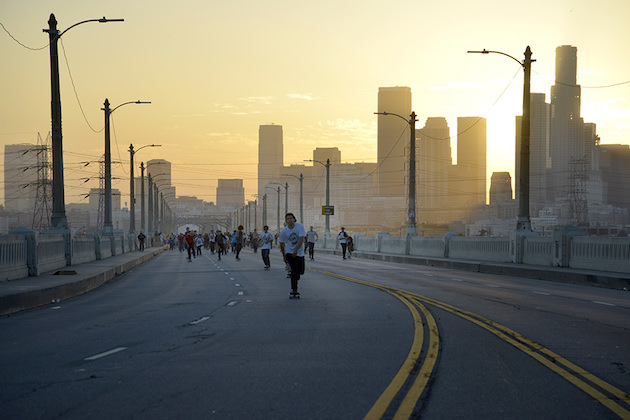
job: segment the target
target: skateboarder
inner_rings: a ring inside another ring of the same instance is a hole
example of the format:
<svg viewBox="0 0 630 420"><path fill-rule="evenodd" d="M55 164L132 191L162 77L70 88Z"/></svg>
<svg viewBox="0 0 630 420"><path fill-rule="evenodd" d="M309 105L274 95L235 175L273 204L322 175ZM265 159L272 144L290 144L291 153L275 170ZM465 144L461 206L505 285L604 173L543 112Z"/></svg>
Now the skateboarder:
<svg viewBox="0 0 630 420"><path fill-rule="evenodd" d="M279 241L284 260L290 266L291 276L291 297L299 297L298 288L298 282L305 269L304 254L304 244L306 233L302 224L296 223L296 219L293 213L286 213L285 220L287 225L281 232L279 236Z"/></svg>

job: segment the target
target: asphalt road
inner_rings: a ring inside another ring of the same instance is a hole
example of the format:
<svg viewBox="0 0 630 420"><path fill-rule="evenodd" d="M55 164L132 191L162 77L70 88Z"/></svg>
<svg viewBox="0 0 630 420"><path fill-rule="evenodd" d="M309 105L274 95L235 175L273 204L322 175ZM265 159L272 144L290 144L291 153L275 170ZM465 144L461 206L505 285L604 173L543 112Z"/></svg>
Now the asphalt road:
<svg viewBox="0 0 630 420"><path fill-rule="evenodd" d="M339 256L317 254L300 283L301 300L288 299L289 281L274 249L271 271L263 271L260 256L246 250L238 262L229 254L219 261L207 252L190 263L179 251L165 252L107 285L73 300L0 318L0 419L169 419L192 418L304 419L417 418L429 419L630 418L630 320L630 292L357 259L342 261Z"/></svg>

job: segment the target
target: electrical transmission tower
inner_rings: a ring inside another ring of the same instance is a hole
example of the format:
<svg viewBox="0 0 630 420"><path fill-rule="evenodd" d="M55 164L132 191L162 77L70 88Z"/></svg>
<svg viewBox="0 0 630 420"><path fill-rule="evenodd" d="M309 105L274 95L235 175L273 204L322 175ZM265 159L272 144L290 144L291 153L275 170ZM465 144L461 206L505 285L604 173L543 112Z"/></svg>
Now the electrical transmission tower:
<svg viewBox="0 0 630 420"><path fill-rule="evenodd" d="M572 222L582 226L586 225L588 216L587 195L586 187L587 175L587 162L585 158L580 159L573 159L569 162L570 168L570 179L569 216Z"/></svg>
<svg viewBox="0 0 630 420"><path fill-rule="evenodd" d="M52 181L50 178L50 163L51 139L50 132L44 141L38 132L38 137L37 146L32 150L37 156L37 178L35 204L33 214L32 229L37 232L42 232L50 227L51 214L52 204L51 206L52 196Z"/></svg>

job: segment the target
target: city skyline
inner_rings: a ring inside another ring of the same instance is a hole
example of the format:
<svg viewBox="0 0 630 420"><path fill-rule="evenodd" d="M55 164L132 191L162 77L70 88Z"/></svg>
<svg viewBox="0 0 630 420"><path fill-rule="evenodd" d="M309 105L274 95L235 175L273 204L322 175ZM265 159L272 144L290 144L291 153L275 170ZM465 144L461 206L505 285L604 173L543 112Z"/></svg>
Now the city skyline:
<svg viewBox="0 0 630 420"><path fill-rule="evenodd" d="M151 105L121 109L113 117L112 155L114 160L115 187L128 194L128 145L163 144L163 148L145 148L134 158L137 164L156 158L172 162L172 182L179 195L191 195L214 202L218 179L243 179L247 200L257 191L258 126L276 123L284 128L284 165L301 164L319 147L338 147L351 162L377 162L377 96L379 87L410 86L413 110L418 114L418 129L429 118L444 117L453 129L458 117L477 116L486 118L488 139L487 180L493 172L509 172L514 180L515 117L522 114L522 72L516 63L504 57L465 54L467 50L500 50L522 60L525 47L530 44L533 54L532 92L550 95L555 69L555 48L563 44L577 47L578 84L582 86L582 118L596 124L603 144L630 144L630 84L598 88L628 81L628 58L620 53L630 31L622 20L630 11L630 5L623 1L591 2L531 3L532 20L520 22L517 8L492 1L482 11L464 2L457 2L458 17L448 14L453 5L421 5L405 1L384 6L378 2L346 2L331 9L327 1L304 8L284 1L267 7L248 1L246 5L210 5L200 2L165 7L161 12L158 1L152 9L116 1L97 6L71 0L51 9L48 3L7 1L0 5L0 22L11 35L28 47L41 48L48 43L44 32L50 12L55 13L61 31L82 20L102 17L126 19L124 23L85 24L63 36L60 48L66 202L85 202L85 193L99 184L81 181L98 173L98 164L84 165L101 159L103 143L101 106L106 97L114 106L130 100L149 100ZM47 48L34 52L19 45L4 32L0 32L0 45L8 64L0 81L0 144L35 143L39 132L45 138L50 128L50 73ZM606 30L589 29L593 19L607 21ZM451 129L452 149L456 150L457 133ZM241 23L238 31L229 24L235 18ZM159 27L169 28L162 37Z"/></svg>

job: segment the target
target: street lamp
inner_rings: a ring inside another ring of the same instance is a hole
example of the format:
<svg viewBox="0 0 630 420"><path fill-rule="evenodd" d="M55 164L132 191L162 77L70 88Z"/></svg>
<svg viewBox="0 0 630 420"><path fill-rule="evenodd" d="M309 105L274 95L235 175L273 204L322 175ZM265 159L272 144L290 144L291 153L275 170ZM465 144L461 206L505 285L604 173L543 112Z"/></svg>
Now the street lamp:
<svg viewBox="0 0 630 420"><path fill-rule="evenodd" d="M326 203L325 205L327 209L331 203L329 203L330 197L330 167L331 165L329 157L324 165L323 162L316 160L304 160L310 162L316 162L322 165L326 168ZM324 238L329 240L330 236L330 216L326 210L325 219L325 233Z"/></svg>
<svg viewBox="0 0 630 420"><path fill-rule="evenodd" d="M149 104L152 102L132 101L123 103L112 109L110 109L110 103L106 97L102 110L104 111L105 119L105 188L105 198L103 235L113 235L112 212L111 183L111 165L110 130L110 115L117 109L128 104Z"/></svg>
<svg viewBox="0 0 630 420"><path fill-rule="evenodd" d="M530 91L531 69L531 63L537 61L531 59L532 52L529 46L527 46L524 55L524 59L522 62L514 57L505 53L497 51L489 51L484 49L481 51L467 51L470 53L491 54L490 53L500 54L508 57L519 63L523 67L524 73L523 104L523 112L521 130L521 137L519 155L519 163L520 173L516 175L519 177L519 213L516 230L518 232L532 232L529 211L529 189L530 155Z"/></svg>
<svg viewBox="0 0 630 420"><path fill-rule="evenodd" d="M51 84L51 110L52 132L52 160L53 166L52 197L52 212L50 225L52 229L67 229L68 226L65 209L63 165L62 128L58 55L58 41L61 36L72 28L81 24L89 22L98 22L100 23L124 21L124 19L92 19L83 21L75 24L60 33L57 27L57 22L55 16L51 13L48 23L50 28L42 30L49 34L50 52Z"/></svg>
<svg viewBox="0 0 630 420"><path fill-rule="evenodd" d="M291 176L299 180L300 184L300 221L303 225L304 223L303 208L303 180L304 178L302 172L298 178L297 176L290 174L283 174L280 176Z"/></svg>
<svg viewBox="0 0 630 420"><path fill-rule="evenodd" d="M140 150L147 147L161 147L161 145L157 145L153 144L143 146L134 151L133 144L130 144L129 150L130 154L130 227L129 232L134 234L135 230L135 191L134 166L134 155ZM142 163L141 168L142 173L141 182L143 182L144 167ZM144 213L144 203L142 203L142 210ZM140 227L144 230L144 225ZM144 186L142 185L142 191ZM142 194L142 199L144 198Z"/></svg>
<svg viewBox="0 0 630 420"><path fill-rule="evenodd" d="M417 236L416 219L416 162L415 131L416 115L414 111L411 112L409 120L398 114L386 112L375 112L374 114L387 116L392 115L402 119L409 124L410 132L410 144L409 167L408 199L408 221L406 237Z"/></svg>
<svg viewBox="0 0 630 420"><path fill-rule="evenodd" d="M281 194L280 185L282 185L283 184L275 183L269 183L272 184L276 184L278 185L277 190L277 231L279 234L280 230L280 192ZM265 188L275 189L273 187L265 186Z"/></svg>
<svg viewBox="0 0 630 420"><path fill-rule="evenodd" d="M263 225L263 227L267 225L267 194L264 194L262 198L263 202L262 224Z"/></svg>

